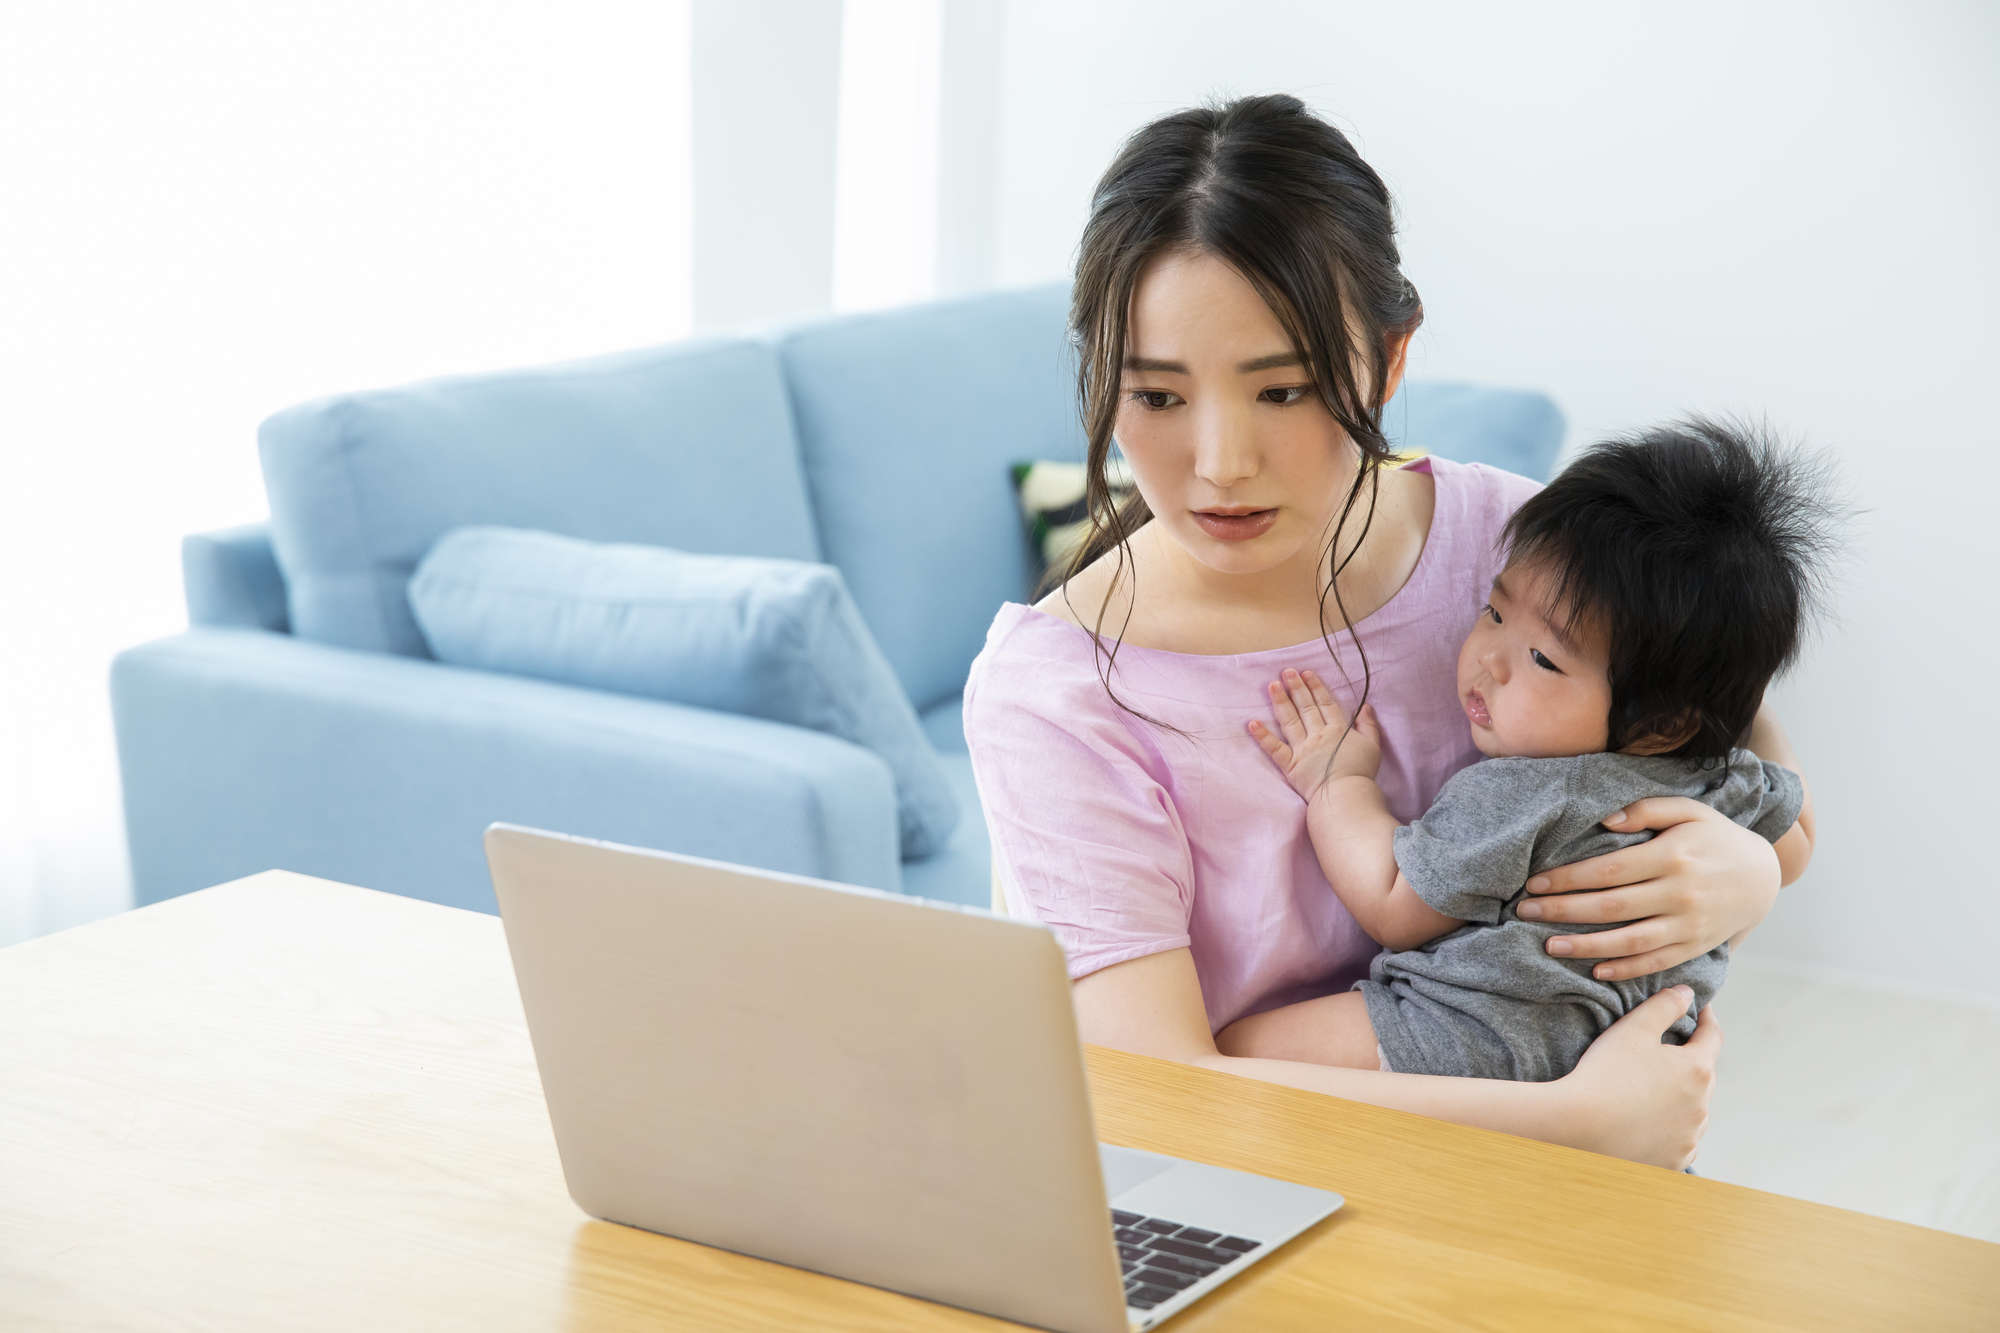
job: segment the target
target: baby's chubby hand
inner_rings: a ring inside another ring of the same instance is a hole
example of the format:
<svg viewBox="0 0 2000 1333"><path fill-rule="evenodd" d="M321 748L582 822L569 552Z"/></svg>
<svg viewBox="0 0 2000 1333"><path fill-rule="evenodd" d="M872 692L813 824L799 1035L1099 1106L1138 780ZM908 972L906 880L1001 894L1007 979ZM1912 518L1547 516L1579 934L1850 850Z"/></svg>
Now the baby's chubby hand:
<svg viewBox="0 0 2000 1333"><path fill-rule="evenodd" d="M1364 705L1350 730L1346 714L1316 672L1288 670L1267 688L1281 735L1254 719L1246 727L1299 794L1309 800L1324 783L1334 777L1355 776L1373 779L1380 768L1380 731L1372 706Z"/></svg>

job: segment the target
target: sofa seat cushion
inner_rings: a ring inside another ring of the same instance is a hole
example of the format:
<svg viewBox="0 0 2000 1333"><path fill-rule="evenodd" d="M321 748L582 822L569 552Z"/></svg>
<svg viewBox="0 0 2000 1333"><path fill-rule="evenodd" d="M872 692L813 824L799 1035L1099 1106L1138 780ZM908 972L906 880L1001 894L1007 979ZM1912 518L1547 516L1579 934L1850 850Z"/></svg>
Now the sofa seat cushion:
<svg viewBox="0 0 2000 1333"><path fill-rule="evenodd" d="M970 754L963 727L963 695L954 696L923 711L920 716L920 721L932 747L941 755Z"/></svg>
<svg viewBox="0 0 2000 1333"><path fill-rule="evenodd" d="M839 572L828 566L791 560L703 555L640 545L595 543L548 533L469 526L449 532L426 556L408 587L411 610L434 656L448 664L527 676L769 719L840 736L879 754L895 778L904 857L928 857L944 848L960 818L959 801L912 708L850 599Z"/></svg>
<svg viewBox="0 0 2000 1333"><path fill-rule="evenodd" d="M745 340L707 340L534 369L453 378L331 398L292 408L267 420L258 432L277 559L285 579L292 631L300 637L350 648L423 656L426 647L409 610L404 588L418 561L439 537L456 526L493 524L721 554L820 559L783 381L771 349Z"/></svg>
<svg viewBox="0 0 2000 1333"><path fill-rule="evenodd" d="M923 859L905 859L901 866L902 893L983 908L991 907L992 854L988 828L983 817L969 753L963 749L939 755L948 781L958 796L962 813L960 822L944 845ZM958 711L955 703L945 706L954 718ZM924 714L928 725L936 710Z"/></svg>

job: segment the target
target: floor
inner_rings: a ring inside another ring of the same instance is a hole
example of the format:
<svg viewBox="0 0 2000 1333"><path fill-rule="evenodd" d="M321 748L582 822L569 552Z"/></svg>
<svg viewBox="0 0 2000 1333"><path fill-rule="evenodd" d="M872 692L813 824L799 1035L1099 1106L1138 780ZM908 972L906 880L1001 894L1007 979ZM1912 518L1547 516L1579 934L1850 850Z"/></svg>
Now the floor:
<svg viewBox="0 0 2000 1333"><path fill-rule="evenodd" d="M1726 1040L1710 1125L1697 1166L1702 1176L2000 1242L2000 1007L1908 994L1756 956L1753 947L1732 960L1727 984L1717 1002Z"/></svg>

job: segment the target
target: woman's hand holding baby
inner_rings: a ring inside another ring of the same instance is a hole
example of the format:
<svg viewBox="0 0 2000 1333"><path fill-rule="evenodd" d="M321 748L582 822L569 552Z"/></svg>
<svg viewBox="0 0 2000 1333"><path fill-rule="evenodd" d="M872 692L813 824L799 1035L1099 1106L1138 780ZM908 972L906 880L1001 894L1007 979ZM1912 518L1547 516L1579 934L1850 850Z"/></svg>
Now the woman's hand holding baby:
<svg viewBox="0 0 2000 1333"><path fill-rule="evenodd" d="M1317 672L1285 669L1281 679L1266 686L1280 733L1274 733L1261 721L1252 720L1246 727L1297 793L1309 801L1327 781L1337 777L1358 777L1374 780L1381 764L1380 731L1373 709L1365 704L1352 723Z"/></svg>
<svg viewBox="0 0 2000 1333"><path fill-rule="evenodd" d="M1571 1145L1677 1170L1692 1164L1707 1121L1723 1033L1711 1005L1700 1012L1695 1033L1680 1047L1661 1043L1662 1034L1684 1013L1694 996L1689 987L1675 986L1646 999L1608 1028L1585 1052L1574 1070L1554 1085L1575 1099L1571 1113L1580 1132Z"/></svg>
<svg viewBox="0 0 2000 1333"><path fill-rule="evenodd" d="M1703 803L1676 796L1642 800L1602 821L1614 831L1658 830L1657 836L1644 843L1538 874L1526 882L1530 895L1516 909L1523 918L1553 923L1630 922L1616 930L1550 938L1546 948L1554 956L1606 959L1591 971L1600 980L1624 980L1661 971L1707 952L1760 922L1778 897L1781 875L1778 857L1769 842Z"/></svg>

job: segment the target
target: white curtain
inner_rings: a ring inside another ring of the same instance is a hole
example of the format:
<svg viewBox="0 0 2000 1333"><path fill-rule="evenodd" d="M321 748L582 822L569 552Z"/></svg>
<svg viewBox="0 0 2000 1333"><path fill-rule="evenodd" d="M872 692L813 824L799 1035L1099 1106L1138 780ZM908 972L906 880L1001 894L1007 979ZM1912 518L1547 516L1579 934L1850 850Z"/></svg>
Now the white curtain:
<svg viewBox="0 0 2000 1333"><path fill-rule="evenodd" d="M0 20L0 647L0 945L119 910L130 901L106 688L107 663L118 649L184 627L177 548L183 533L262 519L266 512L253 429L270 412L309 397L425 376L581 355L683 337L690 324L689 24L686 0L576 0L559 6L449 0L132 3L9 5Z"/></svg>

